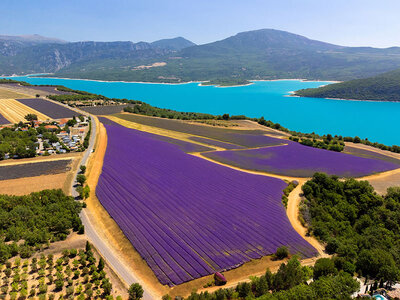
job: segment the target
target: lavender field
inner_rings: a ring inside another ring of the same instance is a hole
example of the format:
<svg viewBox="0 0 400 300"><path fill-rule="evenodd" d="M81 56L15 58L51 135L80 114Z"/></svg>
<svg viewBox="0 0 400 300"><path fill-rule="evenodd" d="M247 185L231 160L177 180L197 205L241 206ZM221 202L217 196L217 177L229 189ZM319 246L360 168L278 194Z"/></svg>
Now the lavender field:
<svg viewBox="0 0 400 300"><path fill-rule="evenodd" d="M186 153L203 152L217 150L214 148L212 148L194 143L189 142L165 136L148 133L147 133L139 131L137 133L138 135L142 134L148 137L152 137L152 138L172 144L176 145L179 149ZM110 125L116 124L116 123L107 118L103 117L99 117L99 118L103 124L107 124Z"/></svg>
<svg viewBox="0 0 400 300"><path fill-rule="evenodd" d="M215 146L231 150L232 149L246 149L245 147L237 145L227 143L209 139L195 136L190 136L189 139L194 141L206 144L211 146Z"/></svg>
<svg viewBox="0 0 400 300"><path fill-rule="evenodd" d="M251 148L278 145L286 143L286 140L284 140L263 135L267 132L260 130L242 130L226 128L220 128L194 124L184 122L180 120L167 119L159 118L155 118L133 114L117 114L114 116L128 121L169 130L180 132L211 139L236 145L240 147Z"/></svg>
<svg viewBox="0 0 400 300"><path fill-rule="evenodd" d="M1 113L0 116L0 125L7 124L12 123L6 119Z"/></svg>
<svg viewBox="0 0 400 300"><path fill-rule="evenodd" d="M298 143L290 142L287 146L280 146L264 148L234 151L235 150L208 152L201 155L219 162L245 169L260 171L281 175L300 177L310 177L316 172L324 172L330 175L337 175L343 177L359 177L399 168L399 165L394 163L376 159L359 157L347 154L304 146Z"/></svg>
<svg viewBox="0 0 400 300"><path fill-rule="evenodd" d="M282 191L286 186L285 182L278 179L244 173L186 154L176 145L160 140L154 135L123 127L108 120L105 124L108 137L108 144L102 172L96 191L97 197L136 249L148 264L162 284L175 285L216 272L234 268L247 261L273 253L281 245L289 246L291 253L299 253L306 257L316 255L315 251L291 226L281 201Z"/></svg>
<svg viewBox="0 0 400 300"><path fill-rule="evenodd" d="M34 98L30 99L17 99L17 101L34 109L54 119L68 118L72 118L74 116L78 115L78 113L61 105L54 103L50 101L39 98Z"/></svg>

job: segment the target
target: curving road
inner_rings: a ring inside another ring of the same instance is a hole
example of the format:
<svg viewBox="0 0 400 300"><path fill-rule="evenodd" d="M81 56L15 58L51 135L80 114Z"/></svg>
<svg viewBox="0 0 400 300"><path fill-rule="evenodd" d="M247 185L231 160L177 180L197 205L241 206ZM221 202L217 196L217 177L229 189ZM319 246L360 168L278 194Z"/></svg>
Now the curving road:
<svg viewBox="0 0 400 300"><path fill-rule="evenodd" d="M99 252L118 276L123 281L129 286L133 283L138 282L143 286L144 294L142 299L149 300L158 299L154 295L150 294L141 280L134 275L129 268L119 258L112 248L105 242L102 239L95 229L91 221L90 216L84 208L79 215L85 228L85 233L88 239ZM84 114L91 117L92 130L89 145L82 158L80 165L86 165L94 148L97 132L95 117L86 113ZM76 177L80 171L79 167L74 176L75 178L71 185L70 191L72 196L76 198L79 195L75 189L77 184Z"/></svg>

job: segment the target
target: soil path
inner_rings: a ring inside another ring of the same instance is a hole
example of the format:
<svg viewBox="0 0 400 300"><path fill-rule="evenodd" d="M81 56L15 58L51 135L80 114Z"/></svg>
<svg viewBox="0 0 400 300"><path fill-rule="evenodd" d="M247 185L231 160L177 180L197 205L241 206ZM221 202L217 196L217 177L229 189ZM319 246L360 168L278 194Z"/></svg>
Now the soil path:
<svg viewBox="0 0 400 300"><path fill-rule="evenodd" d="M318 241L313 237L306 235L307 229L303 226L299 220L299 207L301 200L301 193L303 184L308 180L302 178L298 186L289 194L288 198L287 215L294 229L309 243L318 251L320 257L330 257L324 251L324 246Z"/></svg>

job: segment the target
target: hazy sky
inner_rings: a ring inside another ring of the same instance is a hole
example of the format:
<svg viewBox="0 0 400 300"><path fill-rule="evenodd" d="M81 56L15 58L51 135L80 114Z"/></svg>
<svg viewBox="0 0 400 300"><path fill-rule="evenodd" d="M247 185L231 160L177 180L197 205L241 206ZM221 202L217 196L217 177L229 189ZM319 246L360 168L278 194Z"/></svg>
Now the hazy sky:
<svg viewBox="0 0 400 300"><path fill-rule="evenodd" d="M16 35L37 33L42 35L61 38L70 41L86 40L109 41L121 40L142 41L152 41L163 38L183 36L197 43L205 43L219 40L243 31L265 28L281 29L316 39L341 45L386 47L391 46L400 46L400 0L205 0L199 1L183 0L24 0L0 0L1 17L0 22L0 34Z"/></svg>

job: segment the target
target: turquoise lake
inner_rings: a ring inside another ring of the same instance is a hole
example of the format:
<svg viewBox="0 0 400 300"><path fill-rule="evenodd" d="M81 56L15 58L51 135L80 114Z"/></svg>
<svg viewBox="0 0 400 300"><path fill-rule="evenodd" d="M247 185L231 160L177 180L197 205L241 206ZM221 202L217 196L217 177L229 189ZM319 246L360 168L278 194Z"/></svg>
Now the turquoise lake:
<svg viewBox="0 0 400 300"><path fill-rule="evenodd" d="M289 129L304 132L315 132L319 134L325 134L329 133L346 136L357 136L390 145L395 144L400 145L400 137L399 130L400 102L351 101L310 98L288 97L289 92L304 88L317 87L327 82L305 82L294 80L266 81L258 81L251 85L238 87L228 87L200 86L196 83L178 84L174 85L141 83L111 82L48 78L40 78L21 76L12 78L16 80L21 80L34 84L46 84L63 85L70 88L101 94L110 97L141 100L155 106L177 110L218 114L245 115L249 117L259 117L263 116L268 120L279 123Z"/></svg>

